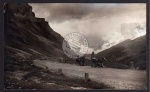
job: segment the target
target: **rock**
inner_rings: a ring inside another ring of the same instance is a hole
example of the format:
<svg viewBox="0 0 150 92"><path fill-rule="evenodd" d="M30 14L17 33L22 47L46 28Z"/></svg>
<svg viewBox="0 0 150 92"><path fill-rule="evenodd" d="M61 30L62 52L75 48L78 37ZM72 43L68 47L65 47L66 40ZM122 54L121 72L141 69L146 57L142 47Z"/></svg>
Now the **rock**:
<svg viewBox="0 0 150 92"><path fill-rule="evenodd" d="M47 21L46 22L44 18L36 18L34 13L32 11L32 7L26 3L10 3L5 5L5 41L6 47L8 46L11 48L17 49L24 52L31 54L35 58L39 58L44 56L51 57L64 57L65 55L62 50L62 43L64 38L59 34L54 31L49 25ZM21 53L20 54L16 56L18 56L20 57ZM30 50L31 48L32 50L32 51ZM25 57L23 56L21 56L21 57ZM34 53L37 52L39 53Z"/></svg>
<svg viewBox="0 0 150 92"><path fill-rule="evenodd" d="M43 58L41 59L45 60L49 57L55 57L53 58L62 57L67 58L67 57L63 52L61 46L62 48L62 43L64 38L59 34L54 31L49 25L47 21L46 22L44 18L36 18L34 12L32 12L32 8L29 4L25 3L8 3L10 4L5 4L5 11L4 15L5 23L5 60L10 62L14 57L14 61L25 62L29 62L34 59L38 59Z"/></svg>

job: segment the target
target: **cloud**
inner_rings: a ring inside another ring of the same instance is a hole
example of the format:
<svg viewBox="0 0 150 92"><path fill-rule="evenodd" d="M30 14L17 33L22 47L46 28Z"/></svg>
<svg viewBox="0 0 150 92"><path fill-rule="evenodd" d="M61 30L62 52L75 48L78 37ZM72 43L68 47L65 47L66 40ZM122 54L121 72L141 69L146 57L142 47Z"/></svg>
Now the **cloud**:
<svg viewBox="0 0 150 92"><path fill-rule="evenodd" d="M63 3L61 4L55 3L51 4L29 4L32 5L34 7L33 10L34 11L36 12L37 16L37 17L41 17L41 15L47 19L47 20L51 20L51 22L61 22L66 20L75 19L81 19L86 16L89 15L90 11L91 12L89 5L83 4L69 4Z"/></svg>
<svg viewBox="0 0 150 92"><path fill-rule="evenodd" d="M146 27L145 23L143 24L136 23L132 23L128 24L125 23L121 25L121 33L124 37L124 39L133 39L143 35L146 34Z"/></svg>
<svg viewBox="0 0 150 92"><path fill-rule="evenodd" d="M41 4L35 3L37 4L33 3L35 4L29 4L33 6L33 11L36 12L36 16L39 17L41 17L41 15L48 20L58 22L75 19L86 19L98 17L110 17L116 15L126 14L128 12L134 12L142 10L146 8L145 4L103 4L95 4L77 3L45 3Z"/></svg>
<svg viewBox="0 0 150 92"><path fill-rule="evenodd" d="M146 4L142 3L131 3L133 4L123 3L118 4L112 3L68 3L46 3L40 4L36 3L32 4L30 3L31 7L32 6L36 16L39 17L46 18L50 25L55 31L59 33L64 37L68 34L73 32L77 32L83 34L87 39L89 43L89 45L90 51L94 50L95 51L100 51L108 48L118 43L127 39L133 39L140 36L144 35L146 32ZM141 28L140 31L137 27Z"/></svg>

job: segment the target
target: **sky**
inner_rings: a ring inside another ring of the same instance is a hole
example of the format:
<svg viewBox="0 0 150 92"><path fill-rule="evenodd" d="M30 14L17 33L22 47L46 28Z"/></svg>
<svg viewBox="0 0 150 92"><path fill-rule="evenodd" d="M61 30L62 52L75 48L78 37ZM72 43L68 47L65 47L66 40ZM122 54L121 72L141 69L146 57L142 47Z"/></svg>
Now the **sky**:
<svg viewBox="0 0 150 92"><path fill-rule="evenodd" d="M95 51L97 53L104 50L109 48L125 40L130 39L132 39L131 40L144 35L146 34L146 4L142 3L91 3L67 3L69 4L63 3L30 3L33 9L32 11L34 12L36 17L45 18L45 20L49 22L50 27L55 31L60 34L64 37L68 34L73 32L77 32L83 35L87 38L89 44L89 48L87 53L92 53L90 52Z"/></svg>

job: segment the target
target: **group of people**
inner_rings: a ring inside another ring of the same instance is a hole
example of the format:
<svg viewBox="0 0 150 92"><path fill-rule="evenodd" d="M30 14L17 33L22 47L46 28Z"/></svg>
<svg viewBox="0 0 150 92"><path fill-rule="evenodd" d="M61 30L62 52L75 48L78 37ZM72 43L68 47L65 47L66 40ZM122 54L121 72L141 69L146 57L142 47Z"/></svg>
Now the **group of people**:
<svg viewBox="0 0 150 92"><path fill-rule="evenodd" d="M100 58L102 59L96 59L95 54L93 51L91 55L91 61L90 59L91 63L91 66L103 66L104 61L105 61L107 60L103 57ZM85 65L85 61L87 60L83 57L78 58L76 60L77 64L81 65L81 66Z"/></svg>
<svg viewBox="0 0 150 92"><path fill-rule="evenodd" d="M76 60L77 64L81 65L81 66L85 65L85 58L83 57L78 58Z"/></svg>

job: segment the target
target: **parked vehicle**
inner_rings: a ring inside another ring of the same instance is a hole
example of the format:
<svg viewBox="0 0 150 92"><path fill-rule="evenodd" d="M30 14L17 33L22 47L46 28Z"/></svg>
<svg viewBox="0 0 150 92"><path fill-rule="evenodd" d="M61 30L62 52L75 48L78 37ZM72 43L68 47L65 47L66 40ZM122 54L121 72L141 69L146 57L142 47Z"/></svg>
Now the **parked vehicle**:
<svg viewBox="0 0 150 92"><path fill-rule="evenodd" d="M103 65L104 60L95 58L92 58L91 61L91 67L104 67L104 63Z"/></svg>
<svg viewBox="0 0 150 92"><path fill-rule="evenodd" d="M84 66L85 64L85 58L83 57L78 58L76 59L76 63L81 66Z"/></svg>
<svg viewBox="0 0 150 92"><path fill-rule="evenodd" d="M101 59L93 58L89 61L91 64L90 63L91 67L105 67L104 64L104 62L108 61L103 57ZM79 57L81 58L77 58L76 61L77 65L83 66L87 65L86 62L87 62L85 58L83 57Z"/></svg>

